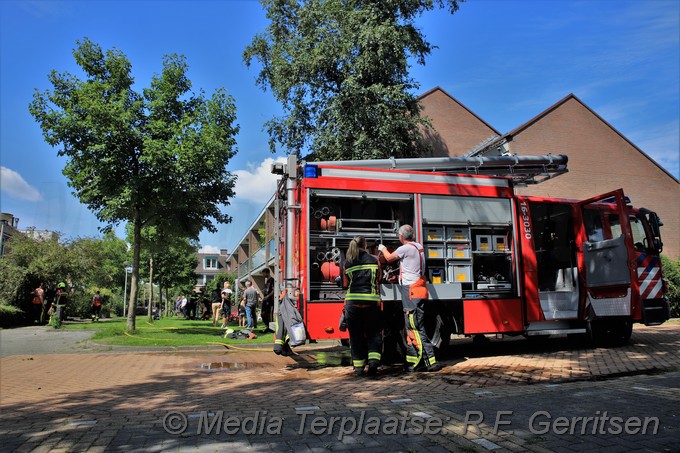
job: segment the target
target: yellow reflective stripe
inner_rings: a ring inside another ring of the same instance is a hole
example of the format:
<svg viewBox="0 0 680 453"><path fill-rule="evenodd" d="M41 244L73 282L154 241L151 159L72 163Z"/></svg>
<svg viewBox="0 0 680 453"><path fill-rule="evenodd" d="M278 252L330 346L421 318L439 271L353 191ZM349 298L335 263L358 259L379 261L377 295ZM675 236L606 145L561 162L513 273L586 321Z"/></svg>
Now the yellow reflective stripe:
<svg viewBox="0 0 680 453"><path fill-rule="evenodd" d="M365 366L366 362L365 360L353 360L353 366L356 367L361 367Z"/></svg>
<svg viewBox="0 0 680 453"><path fill-rule="evenodd" d="M371 360L381 360L381 353L377 352L369 352L368 355L368 359Z"/></svg>
<svg viewBox="0 0 680 453"><path fill-rule="evenodd" d="M378 267L377 264L367 264L365 265L358 265L350 267L345 270L346 273L350 274L356 271L365 270L377 271Z"/></svg>
<svg viewBox="0 0 680 453"><path fill-rule="evenodd" d="M351 293L347 292L345 296L345 300L362 301L360 300L371 301L379 301L380 299L380 295L376 293L369 294L363 293L357 293L359 294Z"/></svg>
<svg viewBox="0 0 680 453"><path fill-rule="evenodd" d="M372 292L373 294L376 288L377 288L376 281L378 274L378 267L376 264L375 270L372 272L371 277L371 284Z"/></svg>
<svg viewBox="0 0 680 453"><path fill-rule="evenodd" d="M422 356L422 340L418 331L415 325L414 315L409 313L409 322L411 329L414 334L416 341L416 347L418 355L415 357L415 362L416 364L421 360Z"/></svg>

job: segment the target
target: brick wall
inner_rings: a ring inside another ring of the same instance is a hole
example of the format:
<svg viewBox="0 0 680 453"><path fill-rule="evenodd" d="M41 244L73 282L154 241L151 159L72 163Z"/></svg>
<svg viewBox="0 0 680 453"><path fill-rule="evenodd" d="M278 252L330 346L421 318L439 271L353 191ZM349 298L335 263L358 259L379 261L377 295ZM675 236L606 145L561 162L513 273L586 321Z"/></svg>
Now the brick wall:
<svg viewBox="0 0 680 453"><path fill-rule="evenodd" d="M436 88L420 96L421 115L431 120L433 131L425 131L426 139L433 145L433 157L457 156L466 153L474 148L489 137L500 135L497 131L487 124L455 99L439 88Z"/></svg>

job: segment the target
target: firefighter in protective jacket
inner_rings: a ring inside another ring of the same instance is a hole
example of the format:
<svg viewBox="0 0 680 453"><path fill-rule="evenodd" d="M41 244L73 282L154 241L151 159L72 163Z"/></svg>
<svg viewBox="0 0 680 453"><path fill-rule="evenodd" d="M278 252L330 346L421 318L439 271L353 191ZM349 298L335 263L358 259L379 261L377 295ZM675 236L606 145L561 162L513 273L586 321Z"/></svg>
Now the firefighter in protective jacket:
<svg viewBox="0 0 680 453"><path fill-rule="evenodd" d="M381 359L382 345L382 322L379 285L382 273L378 259L366 251L366 239L362 236L356 236L351 241L348 248L342 274L343 280L343 288L347 289L345 297L345 318L349 332L352 359L355 373L359 375L363 374L364 368L368 365L367 374L372 375L376 374Z"/></svg>

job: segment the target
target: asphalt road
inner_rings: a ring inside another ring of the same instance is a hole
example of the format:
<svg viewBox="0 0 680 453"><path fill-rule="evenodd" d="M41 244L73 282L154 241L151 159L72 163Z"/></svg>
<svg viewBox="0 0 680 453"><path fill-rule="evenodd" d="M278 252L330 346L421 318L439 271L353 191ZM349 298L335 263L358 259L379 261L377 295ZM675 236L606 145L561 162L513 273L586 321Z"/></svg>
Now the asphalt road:
<svg viewBox="0 0 680 453"><path fill-rule="evenodd" d="M92 348L88 347L88 339L93 335L94 331L55 329L49 326L30 326L0 330L0 357L6 357L14 355L92 352Z"/></svg>

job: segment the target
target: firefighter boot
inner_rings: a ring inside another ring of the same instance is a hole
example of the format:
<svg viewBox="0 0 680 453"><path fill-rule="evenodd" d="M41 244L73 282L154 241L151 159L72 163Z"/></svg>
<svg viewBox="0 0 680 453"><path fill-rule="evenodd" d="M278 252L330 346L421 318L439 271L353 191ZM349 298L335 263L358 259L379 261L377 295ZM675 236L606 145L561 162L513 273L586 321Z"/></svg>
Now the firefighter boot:
<svg viewBox="0 0 680 453"><path fill-rule="evenodd" d="M368 362L368 366L367 375L371 376L375 376L377 374L379 363L379 361L375 360L369 360Z"/></svg>
<svg viewBox="0 0 680 453"><path fill-rule="evenodd" d="M425 371L430 372L436 372L441 370L442 368L441 364L437 363L433 363L435 364L430 365L425 368Z"/></svg>
<svg viewBox="0 0 680 453"><path fill-rule="evenodd" d="M273 351L275 354L285 356L289 356L293 354L292 350L290 346L287 342L282 342L278 343L277 341L274 346Z"/></svg>

